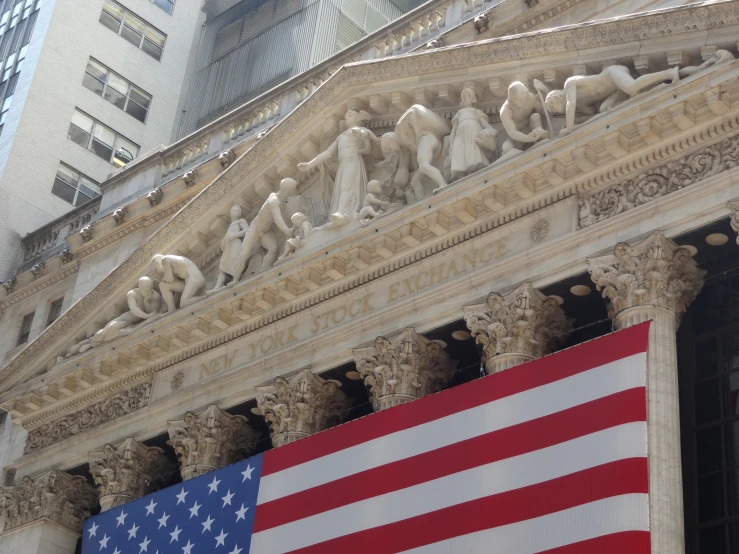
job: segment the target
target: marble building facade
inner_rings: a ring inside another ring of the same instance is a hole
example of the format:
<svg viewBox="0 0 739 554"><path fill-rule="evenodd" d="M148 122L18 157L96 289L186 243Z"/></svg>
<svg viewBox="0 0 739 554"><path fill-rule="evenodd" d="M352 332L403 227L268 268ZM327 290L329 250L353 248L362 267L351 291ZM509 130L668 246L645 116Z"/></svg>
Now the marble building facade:
<svg viewBox="0 0 739 554"><path fill-rule="evenodd" d="M435 37L401 53L403 38L396 31L373 43L372 60L333 59L333 74L301 91L294 108L264 126L246 117L218 131L219 151L205 155L193 145L211 140L211 126L170 149L141 159L106 184L101 217L71 221L63 249L36 248L34 263L4 283L1 301L5 359L0 375L0 405L8 415L1 432L0 553L75 552L83 519L174 483L193 478L268 448L277 448L353 418L408 402L486 373L498 372L606 332L652 319L648 357L650 523L653 553L729 552L739 524L733 516L731 481L723 489L725 511L712 519L704 511L702 459L696 452L704 422L685 422L704 408L686 369L697 362L685 349L694 343L713 291L735 267L739 221L739 119L739 1L653 6L617 4L622 12L604 13L588 2L540 2L453 6L469 16L440 31L436 17L443 4L429 3L421 20ZM26 314L34 314L26 343L15 344ZM47 325L51 302L63 298L63 312ZM172 178L147 188L164 170ZM731 301L723 328L733 326ZM731 387L733 366L722 369Z"/></svg>

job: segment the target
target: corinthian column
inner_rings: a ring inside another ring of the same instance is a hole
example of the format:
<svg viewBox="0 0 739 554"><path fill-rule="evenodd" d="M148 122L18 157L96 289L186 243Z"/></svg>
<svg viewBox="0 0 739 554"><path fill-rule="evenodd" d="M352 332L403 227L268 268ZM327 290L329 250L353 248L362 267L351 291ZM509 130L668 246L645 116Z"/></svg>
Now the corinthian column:
<svg viewBox="0 0 739 554"><path fill-rule="evenodd" d="M478 343L483 345L483 359L488 374L496 373L538 358L554 351L569 335L571 323L565 315L556 298L546 296L532 287L530 283L524 283L515 290L505 295L490 293L485 303L464 307L464 315L467 326Z"/></svg>
<svg viewBox="0 0 739 554"><path fill-rule="evenodd" d="M682 314L701 289L705 272L697 267L688 249L679 247L660 232L655 232L649 238L634 246L624 243L617 244L614 254L588 260L590 276L605 298L616 329L622 329L651 320L647 356L648 430L651 550L655 554L679 554L684 552L683 505L676 343L676 331Z"/></svg>
<svg viewBox="0 0 739 554"><path fill-rule="evenodd" d="M312 373L309 368L305 368L289 379L278 377L272 386L258 388L257 405L269 425L273 446L278 447L323 430L341 421L344 417L350 405L350 401L340 389L341 383L334 380L326 380Z"/></svg>
<svg viewBox="0 0 739 554"><path fill-rule="evenodd" d="M252 451L259 436L247 423L247 418L240 415L231 415L219 409L216 405L212 405L199 414L187 411L183 420L169 421L170 444L174 447L180 463L180 472L183 480L185 481L231 464L246 456Z"/></svg>
<svg viewBox="0 0 739 554"><path fill-rule="evenodd" d="M3 532L0 538L0 542L10 541L6 536L21 526L34 523L52 522L70 531L69 540L71 544L70 552L74 550L74 545L82 530L82 522L90 516L90 512L97 503L97 495L95 490L82 476L73 476L54 468L36 478L24 477L19 485L0 487L0 514L5 520ZM29 544L23 543L23 548L29 548L32 537L29 533Z"/></svg>
<svg viewBox="0 0 739 554"><path fill-rule="evenodd" d="M374 411L380 411L442 390L453 376L457 364L445 351L447 344L439 340L429 340L415 332L413 328L408 328L392 340L378 336L373 347L353 350L357 370L368 385Z"/></svg>
<svg viewBox="0 0 739 554"><path fill-rule="evenodd" d="M157 483L167 473L173 469L160 448L146 446L130 437L117 447L109 444L105 445L101 451L90 452L90 471L99 489L101 511L105 511L141 497L154 491Z"/></svg>

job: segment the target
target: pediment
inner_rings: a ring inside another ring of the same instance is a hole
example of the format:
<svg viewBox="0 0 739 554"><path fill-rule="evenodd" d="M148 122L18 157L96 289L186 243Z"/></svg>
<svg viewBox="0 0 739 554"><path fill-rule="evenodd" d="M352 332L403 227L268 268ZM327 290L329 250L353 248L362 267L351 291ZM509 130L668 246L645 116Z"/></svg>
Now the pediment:
<svg viewBox="0 0 739 554"><path fill-rule="evenodd" d="M728 29L739 24L739 2L701 4L613 21L487 41L382 60L347 64L233 163L146 242L11 361L0 373L3 406L9 408L25 426L34 427L54 415L146 380L158 371L208 348L249 333L451 245L461 236L484 232L557 201L613 184L659 162L681 157L681 153L732 135L739 126L734 110L739 111L738 63L708 69L673 85L657 87L584 124L566 137L558 137L464 178L437 193L387 215L345 237L340 232L333 241L305 251L208 298L144 326L128 336L57 363L73 342L110 318L110 305L121 304L138 279L151 271L151 258L158 253L187 255L206 270L213 266L231 205L241 204L249 220L283 177L298 177L301 196L307 197L317 178L315 173L299 174L295 164L313 157L335 139L346 107L365 109L372 115L369 127L379 133L391 129L411 104L423 104L448 119L459 109L459 92L466 86L480 91L480 107L495 118L511 80L545 78L549 70L563 76L583 61L598 70L614 60L633 66L635 56L647 57L656 66L666 66L665 47L657 40L671 29L670 44L678 44L700 64L700 48L706 44L706 32L717 47L733 47ZM686 31L683 21L700 22L696 29Z"/></svg>

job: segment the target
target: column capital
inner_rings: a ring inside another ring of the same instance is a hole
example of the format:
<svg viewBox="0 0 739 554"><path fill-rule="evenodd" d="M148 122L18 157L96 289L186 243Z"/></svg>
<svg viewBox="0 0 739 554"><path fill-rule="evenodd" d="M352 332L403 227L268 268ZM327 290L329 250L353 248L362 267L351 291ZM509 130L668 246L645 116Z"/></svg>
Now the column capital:
<svg viewBox="0 0 739 554"><path fill-rule="evenodd" d="M223 411L217 405L211 405L199 414L187 412L182 420L168 421L170 442L174 448L180 461L180 473L185 481L236 462L249 454L258 440L259 434L248 426L246 417L239 415L231 415Z"/></svg>
<svg viewBox="0 0 739 554"><path fill-rule="evenodd" d="M90 472L98 486L101 510L105 511L142 497L154 491L162 477L174 469L161 448L145 446L132 438L128 438L118 446L107 444L99 451L90 452Z"/></svg>
<svg viewBox="0 0 739 554"><path fill-rule="evenodd" d="M304 368L288 379L278 377L272 386L257 388L257 401L258 407L269 425L273 446L278 447L321 431L342 420L351 404L348 398L340 389L341 383L335 380L327 380L312 373L309 368Z"/></svg>
<svg viewBox="0 0 739 554"><path fill-rule="evenodd" d="M81 534L83 521L90 516L90 512L97 503L98 497L94 488L82 476L73 476L55 468L35 478L25 476L18 485L0 487L0 514L5 520L3 534L26 524L45 519L62 526L77 534Z"/></svg>
<svg viewBox="0 0 739 554"><path fill-rule="evenodd" d="M500 371L543 356L555 350L568 337L571 327L571 322L566 316L555 297L548 297L536 289L529 283L523 283L513 291L506 294L490 293L484 303L464 307L464 315L467 326L478 344L483 344L483 358L489 373Z"/></svg>
<svg viewBox="0 0 739 554"><path fill-rule="evenodd" d="M457 364L445 350L447 344L439 340L430 340L416 333L415 329L408 328L391 340L384 337L377 337L373 347L357 349L353 351L356 367L368 387L374 410L378 411L432 394L443 389L453 376Z"/></svg>
<svg viewBox="0 0 739 554"><path fill-rule="evenodd" d="M633 246L627 243L617 243L613 254L587 259L591 277L597 288L608 301L609 317L616 318L626 310L639 307L662 308L679 318L701 290L706 272L700 269L692 258L690 250L679 246L664 236L663 232L656 231L646 239Z"/></svg>

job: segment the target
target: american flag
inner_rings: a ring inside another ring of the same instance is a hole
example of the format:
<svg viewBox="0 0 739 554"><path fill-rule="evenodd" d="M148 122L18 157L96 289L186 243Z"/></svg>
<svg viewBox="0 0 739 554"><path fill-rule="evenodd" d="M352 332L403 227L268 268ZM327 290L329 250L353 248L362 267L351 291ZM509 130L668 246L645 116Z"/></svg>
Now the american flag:
<svg viewBox="0 0 739 554"><path fill-rule="evenodd" d="M147 496L85 521L82 554L261 554L298 553L302 554L481 553L521 554L650 553L646 437L646 363L648 322L479 380L354 421Z"/></svg>

